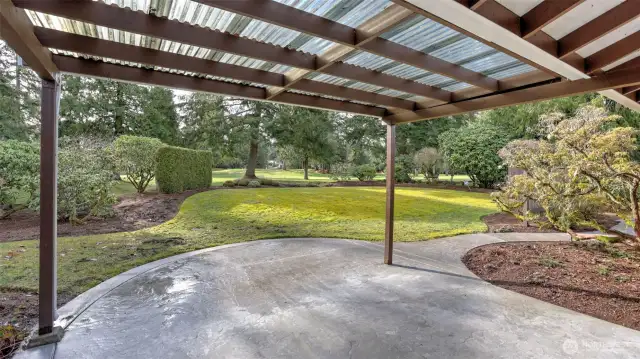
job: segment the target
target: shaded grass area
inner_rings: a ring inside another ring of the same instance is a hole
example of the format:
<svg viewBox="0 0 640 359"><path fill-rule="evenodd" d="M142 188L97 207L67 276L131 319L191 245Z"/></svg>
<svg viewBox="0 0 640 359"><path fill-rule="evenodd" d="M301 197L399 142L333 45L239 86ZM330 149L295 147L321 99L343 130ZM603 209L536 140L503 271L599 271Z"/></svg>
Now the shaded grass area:
<svg viewBox="0 0 640 359"><path fill-rule="evenodd" d="M329 187L325 188L266 188L235 190L217 190L200 193L188 198L175 218L158 226L133 232L62 238L58 241L59 291L66 295L76 295L121 272L148 262L180 253L212 246L260 239L290 237L335 237L379 241L384 237L385 199L384 188L366 187L349 188ZM400 188L396 190L395 237L397 241L414 241L474 232L485 231L486 227L480 217L498 211L487 194L458 191L415 188ZM38 241L0 242L0 288L16 290L36 291L38 283Z"/></svg>

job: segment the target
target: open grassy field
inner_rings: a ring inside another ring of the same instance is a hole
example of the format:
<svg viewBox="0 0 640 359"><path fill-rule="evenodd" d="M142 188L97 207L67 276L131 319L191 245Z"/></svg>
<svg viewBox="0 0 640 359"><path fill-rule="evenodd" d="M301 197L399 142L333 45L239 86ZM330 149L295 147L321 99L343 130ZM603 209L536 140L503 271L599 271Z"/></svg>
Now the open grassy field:
<svg viewBox="0 0 640 359"><path fill-rule="evenodd" d="M272 169L256 169L256 176L266 178L282 182L299 182L304 181L303 170L299 169L288 170ZM212 172L212 186L221 186L225 181L240 178L244 175L245 169L214 169ZM116 184L114 188L114 193L118 196L126 194L135 193L135 190L131 184L125 181ZM309 171L309 181L316 182L335 182L331 179L329 174L316 173L315 171ZM465 175L454 175L454 181L462 181L469 180L469 177ZM157 191L155 180L153 180L147 189L148 192L152 192ZM447 181L451 179L449 175L440 175L440 180ZM378 174L374 180L384 180L385 178L383 174ZM422 176L416 176L415 179L422 179Z"/></svg>
<svg viewBox="0 0 640 359"><path fill-rule="evenodd" d="M352 187L348 188L329 187L325 188L265 188L236 190L224 189L200 193L188 198L175 218L158 226L133 232L77 237L58 238L59 268L59 291L67 295L76 295L117 274L136 266L171 255L207 247L259 239L290 237L336 237L380 241L384 237L385 200L384 187ZM498 211L487 194L458 191L416 188L397 188L396 193L396 223L395 236L398 241L412 241L459 234L484 231L486 227L480 217ZM0 243L0 288L36 291L38 280L38 241L24 241Z"/></svg>

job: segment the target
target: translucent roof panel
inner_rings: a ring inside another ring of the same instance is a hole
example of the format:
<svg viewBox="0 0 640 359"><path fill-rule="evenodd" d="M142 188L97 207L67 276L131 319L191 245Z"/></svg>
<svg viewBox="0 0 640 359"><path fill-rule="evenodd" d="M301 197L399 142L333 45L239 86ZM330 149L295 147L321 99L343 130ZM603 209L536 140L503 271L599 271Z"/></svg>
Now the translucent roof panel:
<svg viewBox="0 0 640 359"><path fill-rule="evenodd" d="M379 107L379 105L368 103L365 102L352 100L339 97L325 95L304 91L292 89L287 89L286 92L294 93L298 94L311 96L316 97L347 102L372 106Z"/></svg>
<svg viewBox="0 0 640 359"><path fill-rule="evenodd" d="M246 38L283 47L287 47L315 55L321 53L335 43L324 39L318 38L279 26L188 0L97 0L110 4L128 8L154 15L236 35ZM364 15L358 16L338 6L341 2L326 2L321 3L333 4L332 8L326 9L326 6L315 7L317 11L321 11L323 15L328 15L337 21L341 20L346 23L357 24ZM235 64L239 62L247 63L246 59L238 59L234 54L218 54L213 49L207 58ZM282 73L289 71L289 67L261 62L263 63L250 64L255 68ZM354 1L359 4L353 8L361 8L367 4L380 7L381 12L388 1L374 0L362 2ZM313 7L313 1L296 1L287 0L282 2L288 5L295 2L296 7L307 5ZM365 14L373 17L378 11ZM80 32L70 31L76 33Z"/></svg>
<svg viewBox="0 0 640 359"><path fill-rule="evenodd" d="M397 65L387 69L383 71L384 73L398 77L414 80L431 74L427 71L423 70L416 67L404 64L397 64Z"/></svg>
<svg viewBox="0 0 640 359"><path fill-rule="evenodd" d="M421 16L415 16L410 19L398 25L391 30L381 35L381 37L393 42L406 46L415 50L424 52L428 54L466 38L467 37L454 30L444 26L434 21Z"/></svg>
<svg viewBox="0 0 640 359"><path fill-rule="evenodd" d="M140 68L151 69L156 71L182 75L192 77L205 78L207 79L250 86L260 88L267 88L264 85L217 76L213 76L199 73L185 71L156 66L148 66L148 65L108 58L98 57L66 51L52 50L53 53L72 57L89 59L97 61L101 61L107 63Z"/></svg>
<svg viewBox="0 0 640 359"><path fill-rule="evenodd" d="M381 71L387 68L392 67L397 65L393 60L373 54L368 52L360 51L356 51L351 54L348 58L344 60L345 63L361 67L372 70L376 70Z"/></svg>
<svg viewBox="0 0 640 359"><path fill-rule="evenodd" d="M491 74L490 76L494 78L499 80L534 71L537 69L527 64L520 64L510 68L503 69L500 71Z"/></svg>
<svg viewBox="0 0 640 359"><path fill-rule="evenodd" d="M313 55L320 55L336 44L334 42L190 0L92 0L99 2L208 29L283 48L287 48ZM415 13L380 36L385 39L484 75L501 79L536 70L522 62L466 35ZM45 14L28 11L29 17L36 26L188 56L283 74L293 69L289 66L149 36L127 32ZM341 60L345 63L391 76L450 91L458 91L472 86L455 79L404 63L401 57L391 59L361 50L354 49ZM392 0L271 0L355 28L376 16L393 4ZM339 86L415 101L425 101L429 99L414 94L339 77L314 72L306 74L306 78ZM157 70L238 83L245 83L229 79L150 66L145 67ZM145 66L107 59L102 61L131 66ZM54 50L54 52L70 56L88 56ZM343 100L335 97L313 94L320 97Z"/></svg>
<svg viewBox="0 0 640 359"><path fill-rule="evenodd" d="M307 75L306 78L318 81L351 88L374 93L383 94L388 96L404 98L415 96L412 94L406 93L401 91L393 90L386 89L379 86L345 79L338 77L333 76L314 72Z"/></svg>
<svg viewBox="0 0 640 359"><path fill-rule="evenodd" d="M520 62L512 57L503 53L497 52L495 53L475 60L470 62L464 63L462 66L472 71L482 73L488 70L501 66L509 66L514 63L520 64Z"/></svg>
<svg viewBox="0 0 640 359"><path fill-rule="evenodd" d="M422 78L416 80L416 82L422 83L423 84L432 86L441 87L443 86L443 83L446 87L449 83L454 82L458 82L447 77L437 74L429 74L429 75Z"/></svg>
<svg viewBox="0 0 640 359"><path fill-rule="evenodd" d="M33 12L27 12L35 25L43 27L106 40L164 51L231 64L281 73L288 71L291 67L246 57L171 41L103 27L74 20L62 18L55 16Z"/></svg>
<svg viewBox="0 0 640 359"><path fill-rule="evenodd" d="M468 37L443 47L430 53L433 56L452 63L458 64L469 58L495 50L489 46L474 39Z"/></svg>

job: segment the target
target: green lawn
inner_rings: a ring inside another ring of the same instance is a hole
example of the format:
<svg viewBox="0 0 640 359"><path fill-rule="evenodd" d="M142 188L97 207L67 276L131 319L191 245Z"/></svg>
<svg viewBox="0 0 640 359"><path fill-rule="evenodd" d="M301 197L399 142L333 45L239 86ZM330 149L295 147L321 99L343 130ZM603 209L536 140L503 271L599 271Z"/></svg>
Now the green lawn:
<svg viewBox="0 0 640 359"><path fill-rule="evenodd" d="M268 169L256 169L256 174L258 177L267 178L281 182L302 182L304 177L303 170L299 169L290 170ZM221 186L225 181L240 178L245 174L245 169L214 169L212 172L212 186ZM118 182L114 187L114 193L118 196L135 193L134 187L126 181ZM311 170L309 172L309 181L316 182L335 182L331 179L329 174L321 174ZM462 181L469 180L469 177L465 175L455 175L453 180L458 182ZM147 188L147 192L153 192L157 191L156 183L154 179ZM451 179L449 175L440 175L440 180L447 181ZM383 174L378 174L374 180L384 180L385 178ZM413 178L417 180L423 179L423 176L420 175Z"/></svg>
<svg viewBox="0 0 640 359"><path fill-rule="evenodd" d="M286 237L338 237L378 241L383 240L385 201L384 188L364 187L339 188L328 187L324 188L266 188L235 190L224 189L204 192L188 198L175 218L159 226L133 232L58 239L59 266L59 289L62 293L76 295L106 279L133 267L168 256L197 249L231 243L260 239ZM397 188L396 193L396 221L395 238L399 241L413 241L473 232L485 231L486 227L479 217L498 211L487 194L444 190L412 188ZM38 265L38 241L0 242L0 287L37 291Z"/></svg>

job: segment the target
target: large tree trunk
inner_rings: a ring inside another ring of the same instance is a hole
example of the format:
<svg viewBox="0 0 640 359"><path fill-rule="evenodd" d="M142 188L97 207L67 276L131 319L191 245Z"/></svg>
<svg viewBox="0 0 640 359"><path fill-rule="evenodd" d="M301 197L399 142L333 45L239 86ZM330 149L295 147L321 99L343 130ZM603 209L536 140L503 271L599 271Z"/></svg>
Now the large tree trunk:
<svg viewBox="0 0 640 359"><path fill-rule="evenodd" d="M120 83L116 83L116 103L114 123L114 135L117 137L124 134L124 127L123 110L125 105L121 87Z"/></svg>
<svg viewBox="0 0 640 359"><path fill-rule="evenodd" d="M258 141L256 141L252 140L250 144L250 149L249 158L244 178L255 179L257 178L255 174L255 170L257 165L258 149Z"/></svg>
<svg viewBox="0 0 640 359"><path fill-rule="evenodd" d="M304 173L304 180L308 180L308 158L305 157L303 161Z"/></svg>
<svg viewBox="0 0 640 359"><path fill-rule="evenodd" d="M640 186L640 181L634 180L630 190L630 195L632 214L634 223L633 224L636 237L636 241L640 241L640 211L638 203L638 189Z"/></svg>

